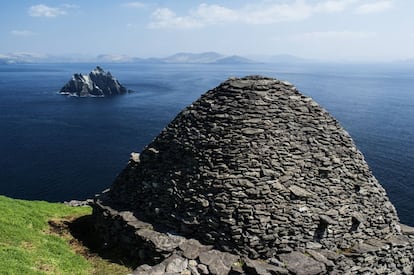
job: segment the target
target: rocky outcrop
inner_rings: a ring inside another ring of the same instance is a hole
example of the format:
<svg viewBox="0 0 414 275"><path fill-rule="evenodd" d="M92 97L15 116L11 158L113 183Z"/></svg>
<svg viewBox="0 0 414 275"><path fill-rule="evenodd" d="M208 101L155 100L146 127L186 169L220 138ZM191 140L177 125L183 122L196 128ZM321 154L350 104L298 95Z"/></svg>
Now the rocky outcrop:
<svg viewBox="0 0 414 275"><path fill-rule="evenodd" d="M127 167L122 171L109 191L98 197L94 205L94 214L99 221L97 226L107 243L123 244L142 265L136 272L149 272L153 267L168 273L167 266L173 262L189 274L201 273L224 274L235 272L251 274L372 274L410 274L413 270L413 237L411 228L400 225L398 217L384 190L372 174L362 155L355 146L351 138L333 117L310 98L303 95L290 83L263 77L253 76L240 79L230 79L207 93L181 112L141 154L134 153ZM195 270L190 270L190 259ZM142 222L149 225L143 230Z"/></svg>
<svg viewBox="0 0 414 275"><path fill-rule="evenodd" d="M113 77L110 72L105 72L101 67L97 66L94 70L87 75L78 74L74 74L71 80L63 86L59 92L61 94L73 96L84 97L99 97L112 96L122 94L129 92L126 88L119 83L118 80Z"/></svg>

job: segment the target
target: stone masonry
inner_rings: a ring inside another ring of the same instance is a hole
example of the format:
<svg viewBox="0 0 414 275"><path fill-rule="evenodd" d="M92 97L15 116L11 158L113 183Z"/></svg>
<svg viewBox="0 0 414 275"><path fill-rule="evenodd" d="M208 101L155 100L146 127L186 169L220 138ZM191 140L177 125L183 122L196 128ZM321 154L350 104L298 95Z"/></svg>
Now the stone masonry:
<svg viewBox="0 0 414 275"><path fill-rule="evenodd" d="M133 153L130 162L117 178L109 191L96 198L94 214L101 221L97 226L108 241L119 240L119 234L129 226L122 213L127 213L131 219L151 224L151 232L193 240L210 250L235 256L228 261L242 264L238 274L343 274L347 272L365 274L412 274L413 248L412 228L400 225L398 217L384 190L372 174L363 157L348 134L330 114L310 98L303 95L290 83L260 76L232 78L206 93L184 110L139 154ZM148 263L159 264L168 259L166 264L187 262L186 270L195 275L187 266L190 259L195 266L202 265L200 255L193 259L184 256L178 244L171 252L158 254L159 259ZM122 221L119 230L107 229L114 226L114 220ZM133 226L129 229L137 235L142 228ZM146 258L140 253L136 257ZM267 266L258 267L259 263Z"/></svg>

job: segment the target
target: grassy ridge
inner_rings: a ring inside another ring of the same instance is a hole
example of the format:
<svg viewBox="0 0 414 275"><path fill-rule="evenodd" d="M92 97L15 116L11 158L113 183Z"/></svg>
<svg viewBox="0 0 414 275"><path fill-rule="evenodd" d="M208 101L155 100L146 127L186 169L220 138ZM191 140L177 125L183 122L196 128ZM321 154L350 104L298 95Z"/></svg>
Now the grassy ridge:
<svg viewBox="0 0 414 275"><path fill-rule="evenodd" d="M63 204L38 201L28 201L11 199L0 195L0 274L90 274L95 273L93 265L80 255L72 251L70 246L66 240L56 235L50 234L48 224L48 220L61 218L71 216L73 217L87 215L92 211L89 207L70 207Z"/></svg>

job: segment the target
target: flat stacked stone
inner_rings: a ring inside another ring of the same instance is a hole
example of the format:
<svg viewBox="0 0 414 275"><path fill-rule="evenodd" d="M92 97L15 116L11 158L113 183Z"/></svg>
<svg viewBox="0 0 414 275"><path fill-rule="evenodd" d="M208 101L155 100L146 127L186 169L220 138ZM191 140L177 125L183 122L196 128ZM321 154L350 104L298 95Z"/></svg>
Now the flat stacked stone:
<svg viewBox="0 0 414 275"><path fill-rule="evenodd" d="M313 262L319 257L320 268L314 266L320 274L329 270L345 270L356 263L363 267L380 266L387 255L381 256L386 246L393 247L400 241L406 243L395 261L403 257L413 260L411 247L407 236L402 235L398 217L384 190L372 174L363 157L348 134L331 115L310 98L303 95L290 83L260 76L252 76L243 78L232 78L206 93L179 114L139 155L134 153L127 167L122 171L109 191L99 197L95 209L96 215L102 215L104 205L116 211L131 210L136 218L152 224L159 229L195 239L206 245L212 244L216 249L251 258L271 259L277 256L287 267L310 254ZM385 270L389 271L389 265L395 265L395 269L412 268L407 264L395 263L393 258L390 263L384 263ZM365 253L372 253L369 264L360 256L360 264L356 258ZM325 251L343 251L350 254L335 257ZM304 266L288 269L295 274ZM390 236L394 236L396 240L390 241Z"/></svg>

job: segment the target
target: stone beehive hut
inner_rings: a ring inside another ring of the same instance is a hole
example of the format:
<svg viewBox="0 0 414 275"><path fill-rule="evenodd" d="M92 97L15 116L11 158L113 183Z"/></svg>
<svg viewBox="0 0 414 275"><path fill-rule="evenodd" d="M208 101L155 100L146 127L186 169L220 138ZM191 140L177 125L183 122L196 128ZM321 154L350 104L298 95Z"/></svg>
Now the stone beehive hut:
<svg viewBox="0 0 414 275"><path fill-rule="evenodd" d="M310 98L300 94L294 86L289 83L263 77L253 76L240 79L231 79L203 95L191 105L182 111L140 155L136 155L116 180L108 194L106 200L119 208L131 210L139 218L183 235L194 237L206 244L214 244L217 248L252 257L270 257L278 252L318 245L331 249L349 247L357 241L377 237L383 237L398 230L398 217L384 190L373 176L361 153L357 150L351 138L333 117Z"/></svg>

